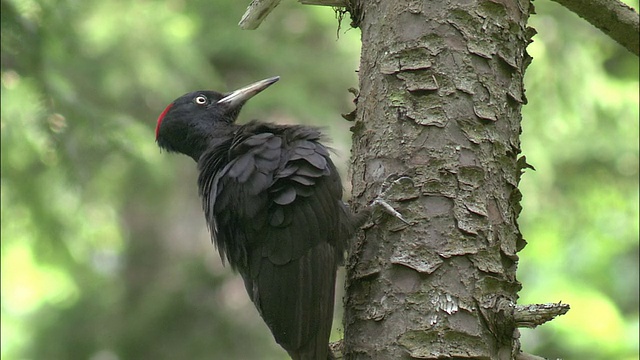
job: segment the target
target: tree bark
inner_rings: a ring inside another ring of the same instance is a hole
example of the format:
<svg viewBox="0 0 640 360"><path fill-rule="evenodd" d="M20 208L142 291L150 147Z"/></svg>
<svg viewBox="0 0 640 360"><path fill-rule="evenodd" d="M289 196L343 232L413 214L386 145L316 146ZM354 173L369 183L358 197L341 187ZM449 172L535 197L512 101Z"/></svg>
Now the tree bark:
<svg viewBox="0 0 640 360"><path fill-rule="evenodd" d="M354 207L363 207L379 196L396 208L412 225L408 225L391 216L380 216L352 244L347 266L344 354L346 359L443 359L448 358L513 359L519 351L518 333L513 313L520 285L516 279L517 252L525 245L516 222L520 209L518 183L525 160L516 158L520 152L521 107L524 102L523 76L530 59L525 50L532 34L526 26L530 5L528 0L506 1L463 1L368 0L350 2L349 10L354 21L362 30L362 45L359 92L353 138L352 177Z"/></svg>

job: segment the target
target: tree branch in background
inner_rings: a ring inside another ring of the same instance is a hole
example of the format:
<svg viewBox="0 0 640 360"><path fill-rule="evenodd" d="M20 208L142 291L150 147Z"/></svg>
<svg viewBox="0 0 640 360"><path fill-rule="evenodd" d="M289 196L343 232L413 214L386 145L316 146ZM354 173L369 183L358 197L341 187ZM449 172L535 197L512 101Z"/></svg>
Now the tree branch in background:
<svg viewBox="0 0 640 360"><path fill-rule="evenodd" d="M553 0L575 13L602 31L632 53L640 55L639 17L637 11L618 0ZM264 19L278 4L281 0L253 0L247 9L239 24L242 29L256 29ZM308 5L318 5L340 7L346 7L348 0L299 0L300 3Z"/></svg>
<svg viewBox="0 0 640 360"><path fill-rule="evenodd" d="M318 5L323 6L342 7L347 7L348 3L348 0L299 0L300 3L306 5Z"/></svg>
<svg viewBox="0 0 640 360"><path fill-rule="evenodd" d="M639 16L637 11L618 0L553 0L575 13L602 31L621 45L634 54L639 55L640 53L639 45L640 41L639 30Z"/></svg>
<svg viewBox="0 0 640 360"><path fill-rule="evenodd" d="M267 16L280 2L280 0L253 0L247 8L238 25L241 29L246 30L253 30L259 27L262 22Z"/></svg>

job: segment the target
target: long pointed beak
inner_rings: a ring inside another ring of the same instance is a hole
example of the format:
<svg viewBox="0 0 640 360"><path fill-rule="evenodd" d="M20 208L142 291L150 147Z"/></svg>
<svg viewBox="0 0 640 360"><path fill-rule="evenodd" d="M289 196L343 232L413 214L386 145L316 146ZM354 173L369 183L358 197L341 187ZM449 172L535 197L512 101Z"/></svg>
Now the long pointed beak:
<svg viewBox="0 0 640 360"><path fill-rule="evenodd" d="M218 101L217 103L226 105L232 108L242 104L268 87L279 80L281 78L279 76L275 76L270 78L259 81L234 91Z"/></svg>

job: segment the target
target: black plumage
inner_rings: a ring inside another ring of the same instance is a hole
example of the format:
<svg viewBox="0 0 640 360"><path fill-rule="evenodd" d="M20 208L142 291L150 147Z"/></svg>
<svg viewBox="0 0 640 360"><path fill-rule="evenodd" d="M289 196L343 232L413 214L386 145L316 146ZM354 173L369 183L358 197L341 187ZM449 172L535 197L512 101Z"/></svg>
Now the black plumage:
<svg viewBox="0 0 640 360"><path fill-rule="evenodd" d="M198 184L206 219L221 257L242 275L248 294L280 345L295 359L327 359L333 310L336 269L341 261L345 245L353 230L352 218L342 199L341 180L317 129L305 126L288 126L252 121L244 125L236 125L235 121L243 104L251 97L279 79L271 77L228 94L206 91L193 92L180 97L167 107L158 120L156 138L160 148L185 154L197 161L199 172Z"/></svg>

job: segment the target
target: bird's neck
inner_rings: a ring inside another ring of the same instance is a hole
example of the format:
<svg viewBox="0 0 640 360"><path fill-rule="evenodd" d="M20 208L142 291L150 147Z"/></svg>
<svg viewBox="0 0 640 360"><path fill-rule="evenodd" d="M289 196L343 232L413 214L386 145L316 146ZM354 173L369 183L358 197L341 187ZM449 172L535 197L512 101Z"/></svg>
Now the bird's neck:
<svg viewBox="0 0 640 360"><path fill-rule="evenodd" d="M243 126L233 123L231 124L222 124L215 126L211 132L210 132L207 140L208 144L207 148L215 147L230 140L234 138L236 134Z"/></svg>
<svg viewBox="0 0 640 360"><path fill-rule="evenodd" d="M234 138L235 134L241 127L240 125L232 124L221 124L212 127L205 132L206 136L197 141L198 144L192 148L192 152L189 154L197 163L202 155L212 149L221 147L230 142Z"/></svg>

